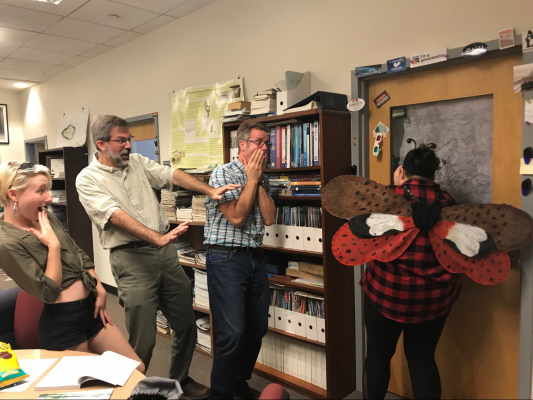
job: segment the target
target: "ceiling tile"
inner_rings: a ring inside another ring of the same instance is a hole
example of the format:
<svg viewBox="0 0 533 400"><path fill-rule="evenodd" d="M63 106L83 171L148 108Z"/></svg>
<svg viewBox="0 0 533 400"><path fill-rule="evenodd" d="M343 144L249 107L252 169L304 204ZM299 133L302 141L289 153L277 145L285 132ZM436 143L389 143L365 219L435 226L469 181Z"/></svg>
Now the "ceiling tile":
<svg viewBox="0 0 533 400"><path fill-rule="evenodd" d="M37 73L24 71L20 71L8 69L1 69L0 67L0 78L27 80L37 75Z"/></svg>
<svg viewBox="0 0 533 400"><path fill-rule="evenodd" d="M61 64L66 61L75 57L73 55L48 51L30 48L25 47L21 47L10 54L10 58L47 63L54 64Z"/></svg>
<svg viewBox="0 0 533 400"><path fill-rule="evenodd" d="M217 0L189 0L189 1L180 6L179 6L165 14L176 18L180 18L204 7L215 2Z"/></svg>
<svg viewBox="0 0 533 400"><path fill-rule="evenodd" d="M77 19L122 29L130 30L158 16L158 14L145 10L106 0L92 0L83 6L70 15L71 18ZM111 18L107 15L116 15L120 18Z"/></svg>
<svg viewBox="0 0 533 400"><path fill-rule="evenodd" d="M43 33L53 35L102 44L124 33L124 30L114 28L69 18L65 18L54 25Z"/></svg>
<svg viewBox="0 0 533 400"><path fill-rule="evenodd" d="M38 35L38 33L15 29L10 28L0 27L0 44L18 45L21 46L25 44L32 39Z"/></svg>
<svg viewBox="0 0 533 400"><path fill-rule="evenodd" d="M142 33L145 34L157 29L167 24L176 20L177 19L166 15L162 15L158 17L157 17L152 20L133 29L134 32Z"/></svg>
<svg viewBox="0 0 533 400"><path fill-rule="evenodd" d="M83 53L82 55L86 57L95 57L108 51L114 48L115 47L110 46L100 45L92 49L87 52Z"/></svg>
<svg viewBox="0 0 533 400"><path fill-rule="evenodd" d="M46 72L47 75L55 75L66 71L72 68L69 67L61 65L60 65L59 66L55 66L55 67L47 71Z"/></svg>
<svg viewBox="0 0 533 400"><path fill-rule="evenodd" d="M97 46L97 44L83 41L44 34L41 34L36 37L25 44L25 47L35 48L43 50L46 50L76 55L81 54Z"/></svg>
<svg viewBox="0 0 533 400"><path fill-rule="evenodd" d="M0 26L26 30L36 32L41 32L60 20L63 17L50 14L26 9L2 4L0 4Z"/></svg>
<svg viewBox="0 0 533 400"><path fill-rule="evenodd" d="M53 64L43 63L30 61L14 59L10 58L6 58L0 62L0 68L5 69L10 69L30 72L41 73L45 72L55 67L57 65Z"/></svg>
<svg viewBox="0 0 533 400"><path fill-rule="evenodd" d="M55 75L41 74L37 76L31 78L30 81L35 82L42 82L47 79Z"/></svg>
<svg viewBox="0 0 533 400"><path fill-rule="evenodd" d="M159 0L155 1L151 0L112 0L112 1L147 10L163 14L184 3L189 0Z"/></svg>
<svg viewBox="0 0 533 400"><path fill-rule="evenodd" d="M142 34L133 32L127 32L122 35L115 38L108 42L106 42L106 45L115 46L120 46L139 37L143 36Z"/></svg>
<svg viewBox="0 0 533 400"><path fill-rule="evenodd" d="M12 45L0 43L0 57L6 57L20 47L21 46L16 45Z"/></svg>
<svg viewBox="0 0 533 400"><path fill-rule="evenodd" d="M16 6L27 9L35 10L57 15L66 16L80 7L84 4L90 0L65 0L60 3L56 5L44 2L32 0L0 0L0 3L5 4Z"/></svg>
<svg viewBox="0 0 533 400"><path fill-rule="evenodd" d="M81 56L77 56L79 57L76 57L63 63L63 65L69 66L70 67L74 67L83 63L91 59L92 58Z"/></svg>

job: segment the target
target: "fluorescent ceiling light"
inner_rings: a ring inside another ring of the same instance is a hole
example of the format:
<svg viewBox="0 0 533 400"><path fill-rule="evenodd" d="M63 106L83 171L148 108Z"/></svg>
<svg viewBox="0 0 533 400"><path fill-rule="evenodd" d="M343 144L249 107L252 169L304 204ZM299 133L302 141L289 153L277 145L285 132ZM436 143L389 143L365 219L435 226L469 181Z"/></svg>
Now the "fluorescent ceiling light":
<svg viewBox="0 0 533 400"><path fill-rule="evenodd" d="M60 3L61 3L62 0L35 0L33 1L38 1L47 3L57 5Z"/></svg>
<svg viewBox="0 0 533 400"><path fill-rule="evenodd" d="M19 83L15 83L12 85L18 88L26 88L30 86L30 84L18 82Z"/></svg>

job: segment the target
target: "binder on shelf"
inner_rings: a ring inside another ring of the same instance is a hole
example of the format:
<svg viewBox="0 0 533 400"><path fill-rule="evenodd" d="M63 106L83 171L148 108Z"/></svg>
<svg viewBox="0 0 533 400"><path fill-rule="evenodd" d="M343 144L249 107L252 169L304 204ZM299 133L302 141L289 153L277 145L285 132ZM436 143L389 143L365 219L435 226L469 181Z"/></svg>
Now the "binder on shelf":
<svg viewBox="0 0 533 400"><path fill-rule="evenodd" d="M325 324L325 319L317 317L316 319L317 321L317 340L322 343L326 343Z"/></svg>
<svg viewBox="0 0 533 400"><path fill-rule="evenodd" d="M280 235L280 245L279 247L287 248L291 248L291 236L292 238L290 226L282 225L277 225L278 232Z"/></svg>
<svg viewBox="0 0 533 400"><path fill-rule="evenodd" d="M288 310L286 310L286 319L285 328L286 332L293 334L296 334L296 331L295 312Z"/></svg>
<svg viewBox="0 0 533 400"><path fill-rule="evenodd" d="M315 252L323 253L323 233L321 228L313 228L314 230L314 238Z"/></svg>
<svg viewBox="0 0 533 400"><path fill-rule="evenodd" d="M305 322L306 336L308 339L318 341L317 330L317 318L313 316L305 314L304 316L305 318Z"/></svg>
<svg viewBox="0 0 533 400"><path fill-rule="evenodd" d="M274 308L273 306L269 306L268 319L268 326L274 328L275 326L275 321Z"/></svg>
<svg viewBox="0 0 533 400"><path fill-rule="evenodd" d="M303 227L297 226L291 226L290 229L291 234L290 237L291 244L291 248L297 250L304 250L303 233Z"/></svg>
<svg viewBox="0 0 533 400"><path fill-rule="evenodd" d="M263 245L270 246L274 246L273 229L274 224L269 226L265 226L265 232L263 238Z"/></svg>
<svg viewBox="0 0 533 400"><path fill-rule="evenodd" d="M274 307L275 324L274 328L277 329L284 331L286 330L286 325L287 317L286 310L279 307Z"/></svg>
<svg viewBox="0 0 533 400"><path fill-rule="evenodd" d="M282 247L282 242L283 244L282 237L283 234L280 228L281 226L282 225L274 224L272 226L271 224L272 238L272 246L277 247Z"/></svg>
<svg viewBox="0 0 533 400"><path fill-rule="evenodd" d="M318 228L306 227L302 227L303 235L303 250L308 251L312 251L312 252L316 251L315 240L315 229L317 229Z"/></svg>
<svg viewBox="0 0 533 400"><path fill-rule="evenodd" d="M295 328L295 334L298 336L303 337L307 337L306 332L306 328L305 315L300 313L295 312L294 314Z"/></svg>

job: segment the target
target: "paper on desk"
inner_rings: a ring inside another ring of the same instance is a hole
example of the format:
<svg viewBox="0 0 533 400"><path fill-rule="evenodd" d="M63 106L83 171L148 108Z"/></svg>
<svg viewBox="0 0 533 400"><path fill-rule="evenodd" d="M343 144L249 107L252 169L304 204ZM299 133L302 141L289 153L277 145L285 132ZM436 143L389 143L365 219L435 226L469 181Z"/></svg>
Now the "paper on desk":
<svg viewBox="0 0 533 400"><path fill-rule="evenodd" d="M45 372L58 358L54 358L52 359L19 359L18 361L20 366L23 371L29 375L29 377L7 388L0 391L0 393L9 392L23 392Z"/></svg>
<svg viewBox="0 0 533 400"><path fill-rule="evenodd" d="M69 392L50 394L45 394L39 395L38 400L51 399L66 399L70 400L75 399L110 399L111 396L114 389L110 389L94 390L87 390L76 392Z"/></svg>
<svg viewBox="0 0 533 400"><path fill-rule="evenodd" d="M520 163L520 174L523 175L533 175L533 160L531 160L529 164L525 164L524 158L521 158Z"/></svg>

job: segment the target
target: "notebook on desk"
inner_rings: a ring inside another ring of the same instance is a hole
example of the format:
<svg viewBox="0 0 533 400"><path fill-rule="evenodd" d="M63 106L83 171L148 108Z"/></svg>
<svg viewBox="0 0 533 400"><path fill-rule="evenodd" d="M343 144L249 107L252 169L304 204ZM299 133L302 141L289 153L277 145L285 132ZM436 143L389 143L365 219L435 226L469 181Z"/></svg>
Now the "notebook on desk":
<svg viewBox="0 0 533 400"><path fill-rule="evenodd" d="M133 372L140 363L111 351L107 351L100 356L73 356L63 357L58 363L35 387L35 391L52 390L63 390L80 389L86 383L90 381L100 381L104 384L110 384L116 386L124 386Z"/></svg>

